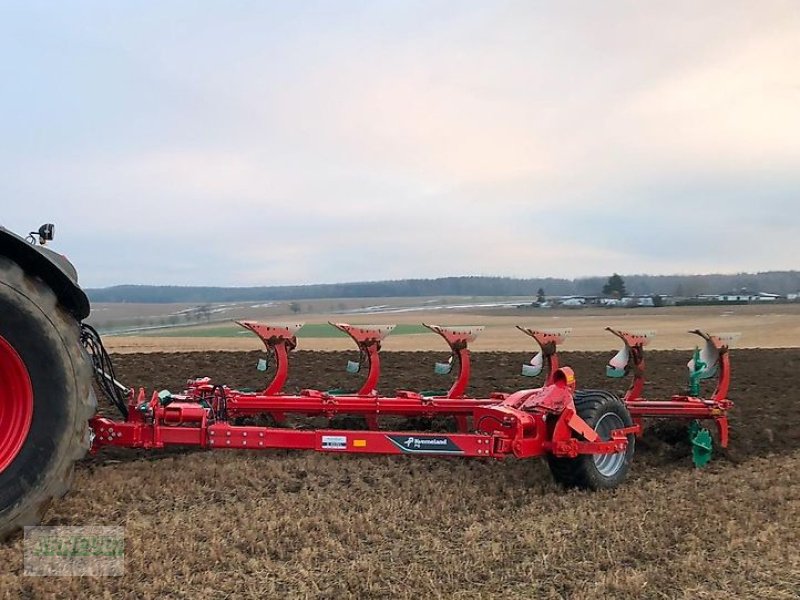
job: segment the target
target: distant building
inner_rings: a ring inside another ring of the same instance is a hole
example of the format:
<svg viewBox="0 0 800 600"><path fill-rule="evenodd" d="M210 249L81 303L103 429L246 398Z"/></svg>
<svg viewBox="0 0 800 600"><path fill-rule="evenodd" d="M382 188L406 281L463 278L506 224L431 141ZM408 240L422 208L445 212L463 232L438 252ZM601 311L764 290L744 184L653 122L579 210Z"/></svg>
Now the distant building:
<svg viewBox="0 0 800 600"><path fill-rule="evenodd" d="M577 307L585 305L585 299L580 297L569 297L571 298L566 298L562 300L561 305L567 307Z"/></svg>
<svg viewBox="0 0 800 600"><path fill-rule="evenodd" d="M701 301L725 303L739 303L774 302L782 299L786 297L779 294L775 294L763 292L756 294L742 292L740 293L731 293L719 295L700 295L696 298Z"/></svg>
<svg viewBox="0 0 800 600"><path fill-rule="evenodd" d="M755 297L748 294L724 294L717 297L716 299L721 302L749 302L754 301Z"/></svg>

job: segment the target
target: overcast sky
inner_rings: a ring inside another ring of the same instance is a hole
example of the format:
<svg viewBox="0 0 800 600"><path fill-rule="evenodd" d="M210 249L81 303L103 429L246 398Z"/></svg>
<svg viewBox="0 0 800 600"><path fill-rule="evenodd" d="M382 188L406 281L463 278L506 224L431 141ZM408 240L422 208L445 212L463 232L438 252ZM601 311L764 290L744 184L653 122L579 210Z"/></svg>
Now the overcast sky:
<svg viewBox="0 0 800 600"><path fill-rule="evenodd" d="M56 246L76 263L86 286L124 283L265 285L484 274L530 277L647 273L728 272L800 268L800 1L617 2L347 1L19 2L0 1L0 223L23 233L47 220L57 223Z"/></svg>

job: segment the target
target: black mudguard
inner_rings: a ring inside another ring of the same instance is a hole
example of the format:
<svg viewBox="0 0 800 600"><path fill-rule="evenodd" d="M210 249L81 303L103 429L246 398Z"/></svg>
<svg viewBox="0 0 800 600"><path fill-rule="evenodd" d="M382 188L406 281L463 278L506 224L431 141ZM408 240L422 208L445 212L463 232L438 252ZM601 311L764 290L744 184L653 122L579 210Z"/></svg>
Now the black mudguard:
<svg viewBox="0 0 800 600"><path fill-rule="evenodd" d="M63 306L79 321L85 319L90 314L90 304L87 296L78 283L77 272L72 264L64 257L46 248L29 243L23 238L0 226L0 256L4 256L16 262L26 273L41 278L53 291Z"/></svg>

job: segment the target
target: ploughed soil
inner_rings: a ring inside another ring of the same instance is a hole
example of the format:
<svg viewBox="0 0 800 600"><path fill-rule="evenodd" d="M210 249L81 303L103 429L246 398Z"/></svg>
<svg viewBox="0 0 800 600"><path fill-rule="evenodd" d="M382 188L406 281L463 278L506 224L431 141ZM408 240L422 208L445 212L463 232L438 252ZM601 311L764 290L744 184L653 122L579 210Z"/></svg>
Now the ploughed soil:
<svg viewBox="0 0 800 600"><path fill-rule="evenodd" d="M47 511L45 525L119 525L126 528L126 575L116 578L28 578L22 574L22 542L18 539L0 547L0 596L19 597L278 597L585 598L797 598L800 580L800 349L733 351L731 446L703 470L693 469L684 424L654 423L638 443L630 478L616 490L600 492L565 491L554 484L543 461L348 456L299 452L105 451L79 464L72 492ZM116 356L117 376L128 384L180 391L189 377L207 375L232 386L259 388L265 376L254 368L261 353L210 352L185 354L136 354ZM358 378L343 371L350 353L294 352L287 391L356 387ZM380 389L442 389L450 380L433 374L433 362L447 358L445 353L384 352ZM533 387L539 382L517 375L530 354L489 352L474 354L471 395ZM648 398L660 399L685 391L687 352L648 353ZM609 353L563 353L563 362L576 370L579 387L602 387L621 392L626 383L603 377ZM420 427L447 428L447 423L415 423Z"/></svg>

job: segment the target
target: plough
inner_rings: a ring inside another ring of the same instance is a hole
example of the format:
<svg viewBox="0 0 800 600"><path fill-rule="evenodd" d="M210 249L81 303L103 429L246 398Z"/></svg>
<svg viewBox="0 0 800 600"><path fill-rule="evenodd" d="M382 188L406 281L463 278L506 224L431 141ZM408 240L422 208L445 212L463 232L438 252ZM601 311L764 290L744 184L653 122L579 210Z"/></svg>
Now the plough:
<svg viewBox="0 0 800 600"><path fill-rule="evenodd" d="M727 412L733 404L726 398L730 372L728 345L732 336L715 336L694 330L706 343L688 364L691 386L716 375L719 384L709 399L683 393L666 400L643 399L645 368L644 349L653 335L609 329L624 345L609 362L606 373L613 377L632 376L630 387L622 399L603 390L577 390L574 371L560 364L557 349L570 331L546 331L517 327L536 341L540 349L522 371L525 376L545 375L544 386L510 393L495 392L484 398L466 397L471 370L469 345L483 329L479 327L452 328L426 324L450 346L450 360L435 365L436 373L456 372L452 385L446 393L400 390L390 397L378 394L381 343L395 326L330 324L350 336L360 350L360 360L347 362L349 372L367 371L358 391L304 389L298 395L284 392L290 352L297 347L296 334L303 324L272 324L244 321L239 324L257 335L264 343L267 357L260 360L259 369L275 364L271 381L259 392L237 390L204 378L190 380L182 394L126 390L125 421L95 415L90 422L93 434L92 452L108 446L151 449L177 445L209 448L264 449L300 449L339 453L404 454L500 458L514 456L520 459L546 456L556 481L569 486L597 489L617 486L628 473L636 436L641 434L645 419L664 418L714 421L723 447L728 443ZM445 433L383 429L380 421L386 417L452 417L456 431ZM306 429L287 426L287 415L331 418L347 415L364 417L365 429ZM258 426L240 423L258 415L270 415L273 426ZM111 375L99 367L99 376L107 381Z"/></svg>

